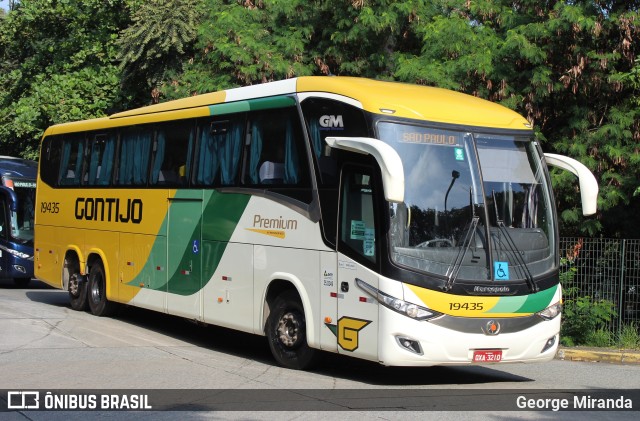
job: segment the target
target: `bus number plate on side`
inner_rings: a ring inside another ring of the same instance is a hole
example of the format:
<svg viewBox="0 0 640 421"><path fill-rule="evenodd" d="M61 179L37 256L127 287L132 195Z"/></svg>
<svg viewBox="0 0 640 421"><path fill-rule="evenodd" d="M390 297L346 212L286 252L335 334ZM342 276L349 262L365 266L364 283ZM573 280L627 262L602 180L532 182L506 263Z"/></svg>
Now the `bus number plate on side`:
<svg viewBox="0 0 640 421"><path fill-rule="evenodd" d="M473 353L473 363L494 363L502 361L502 350L475 350Z"/></svg>

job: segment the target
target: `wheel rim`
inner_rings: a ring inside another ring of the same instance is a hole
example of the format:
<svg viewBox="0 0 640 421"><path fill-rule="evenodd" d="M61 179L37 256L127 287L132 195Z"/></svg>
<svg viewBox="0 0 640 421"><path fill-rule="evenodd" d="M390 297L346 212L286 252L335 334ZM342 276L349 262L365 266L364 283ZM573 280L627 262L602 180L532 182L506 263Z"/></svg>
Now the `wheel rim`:
<svg viewBox="0 0 640 421"><path fill-rule="evenodd" d="M70 294L74 297L78 297L79 295L79 284L78 280L77 275L72 275L69 281L69 290Z"/></svg>
<svg viewBox="0 0 640 421"><path fill-rule="evenodd" d="M299 314L294 312L286 312L279 320L276 329L276 333L279 340L285 347L292 348L298 346L302 339L302 331L301 327L303 322L302 321Z"/></svg>

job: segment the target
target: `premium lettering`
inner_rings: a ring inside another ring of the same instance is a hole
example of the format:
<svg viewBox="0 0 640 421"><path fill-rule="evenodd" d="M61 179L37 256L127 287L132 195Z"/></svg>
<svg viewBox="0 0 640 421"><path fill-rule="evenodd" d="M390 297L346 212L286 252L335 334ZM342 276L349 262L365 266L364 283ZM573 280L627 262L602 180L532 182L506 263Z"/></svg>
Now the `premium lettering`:
<svg viewBox="0 0 640 421"><path fill-rule="evenodd" d="M281 217L277 218L264 218L260 215L254 215L253 226L255 228L272 229L297 230L297 220L289 219L291 220L285 220Z"/></svg>
<svg viewBox="0 0 640 421"><path fill-rule="evenodd" d="M76 200L75 209L75 217L79 220L109 222L130 223L137 224L141 223L143 214L143 204L141 199L127 199L126 201L115 198L83 198L81 197Z"/></svg>

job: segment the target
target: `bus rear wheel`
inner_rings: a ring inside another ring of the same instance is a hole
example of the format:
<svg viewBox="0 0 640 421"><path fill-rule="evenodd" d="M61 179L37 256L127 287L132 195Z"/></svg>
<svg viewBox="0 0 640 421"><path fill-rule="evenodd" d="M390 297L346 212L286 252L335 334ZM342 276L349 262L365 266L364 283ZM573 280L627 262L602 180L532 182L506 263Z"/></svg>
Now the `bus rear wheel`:
<svg viewBox="0 0 640 421"><path fill-rule="evenodd" d="M267 323L267 335L271 352L278 363L283 367L300 370L310 368L316 364L319 358L318 351L309 347L306 337L306 321L303 307L299 297L295 291L290 290L282 293L274 300Z"/></svg>
<svg viewBox="0 0 640 421"><path fill-rule="evenodd" d="M102 317L113 315L117 309L117 304L108 300L106 296L106 281L105 272L102 264L100 261L96 261L91 267L89 274L88 287L88 303L92 314Z"/></svg>

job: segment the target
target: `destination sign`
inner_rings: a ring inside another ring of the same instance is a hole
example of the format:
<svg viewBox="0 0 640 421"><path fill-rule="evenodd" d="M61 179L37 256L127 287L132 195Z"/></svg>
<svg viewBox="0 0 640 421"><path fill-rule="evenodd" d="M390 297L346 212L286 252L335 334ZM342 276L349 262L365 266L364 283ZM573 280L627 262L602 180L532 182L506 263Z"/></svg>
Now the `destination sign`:
<svg viewBox="0 0 640 421"><path fill-rule="evenodd" d="M403 132L400 140L399 141L403 143L431 144L449 146L461 146L461 135L457 133L448 132L437 130L421 130L419 131L407 131Z"/></svg>
<svg viewBox="0 0 640 421"><path fill-rule="evenodd" d="M36 188L36 184L35 182L23 181L14 181L14 187L27 188Z"/></svg>
<svg viewBox="0 0 640 421"><path fill-rule="evenodd" d="M464 143L464 132L434 128L430 127L396 123L386 122L381 122L378 126L379 134L381 139L387 142L408 143L413 144L436 145L455 147L461 147Z"/></svg>

